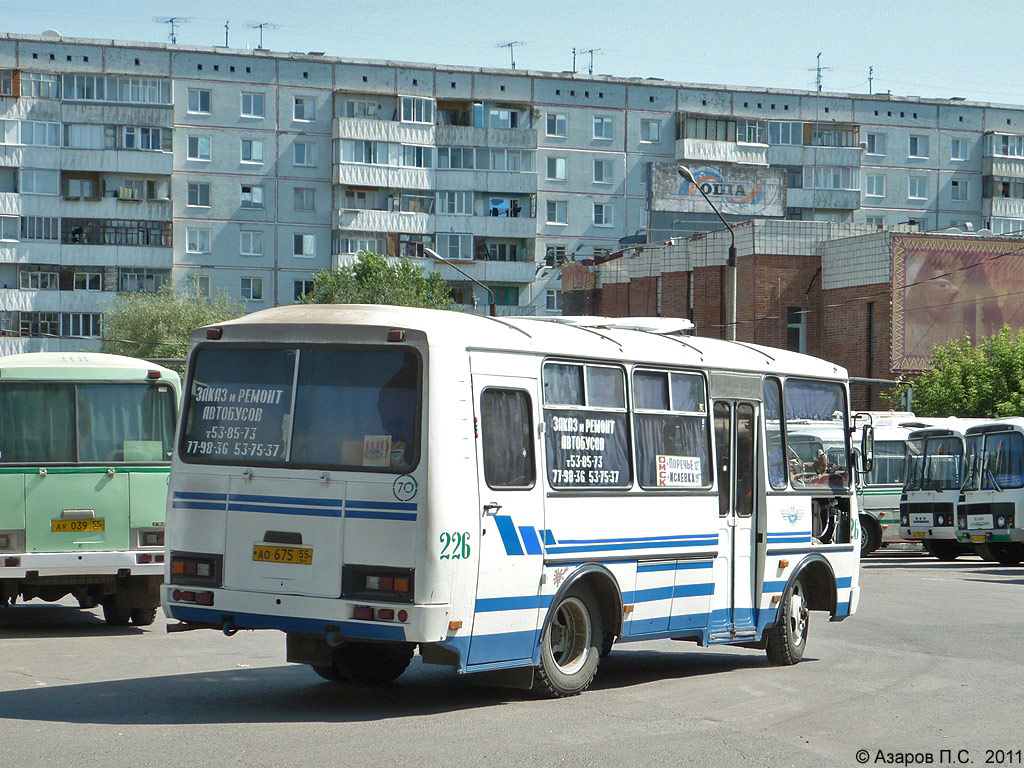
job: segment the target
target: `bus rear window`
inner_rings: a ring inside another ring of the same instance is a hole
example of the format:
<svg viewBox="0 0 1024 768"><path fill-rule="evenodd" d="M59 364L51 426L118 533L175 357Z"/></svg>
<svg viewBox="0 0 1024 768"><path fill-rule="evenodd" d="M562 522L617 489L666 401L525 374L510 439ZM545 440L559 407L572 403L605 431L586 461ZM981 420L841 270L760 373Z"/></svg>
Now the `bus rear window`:
<svg viewBox="0 0 1024 768"><path fill-rule="evenodd" d="M418 357L410 349L382 349L315 347L285 348L203 348L197 352L189 385L185 428L180 449L183 460L194 462L358 469L395 472L408 472L418 461L420 366Z"/></svg>

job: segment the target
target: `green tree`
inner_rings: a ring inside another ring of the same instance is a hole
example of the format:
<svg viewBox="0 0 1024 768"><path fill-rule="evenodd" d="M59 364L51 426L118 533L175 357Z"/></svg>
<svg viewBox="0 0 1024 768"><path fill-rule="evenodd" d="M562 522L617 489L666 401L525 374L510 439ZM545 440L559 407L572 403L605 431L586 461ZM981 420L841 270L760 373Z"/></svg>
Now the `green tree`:
<svg viewBox="0 0 1024 768"><path fill-rule="evenodd" d="M948 416L986 418L1024 415L1024 331L1013 332L1008 326L973 345L968 335L935 347L932 353L932 369L908 381L896 394L896 399L909 387L913 387L912 408L917 415L941 417Z"/></svg>
<svg viewBox="0 0 1024 768"><path fill-rule="evenodd" d="M182 358L187 354L189 337L193 331L202 326L239 317L244 312L245 302L231 300L223 291L209 299L176 291L170 286L165 286L155 293L123 293L115 298L113 308L105 313L101 352L146 358Z"/></svg>
<svg viewBox="0 0 1024 768"><path fill-rule="evenodd" d="M453 304L448 283L435 271L426 276L422 269L405 258L391 260L379 254L364 251L359 254L353 263L334 272L323 270L314 275L312 292L306 294L303 300L307 303L329 304L338 303L381 304L440 309L451 309Z"/></svg>

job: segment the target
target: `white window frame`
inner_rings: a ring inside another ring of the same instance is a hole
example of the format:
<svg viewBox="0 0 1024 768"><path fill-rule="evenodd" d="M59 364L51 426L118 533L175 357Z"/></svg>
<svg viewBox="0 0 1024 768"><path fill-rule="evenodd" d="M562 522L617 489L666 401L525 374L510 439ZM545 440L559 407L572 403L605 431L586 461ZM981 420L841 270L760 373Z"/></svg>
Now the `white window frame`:
<svg viewBox="0 0 1024 768"><path fill-rule="evenodd" d="M315 258L316 254L316 243L314 234L306 232L293 233L292 239L293 241L293 256L296 258ZM295 250L300 247L302 250Z"/></svg>
<svg viewBox="0 0 1024 768"><path fill-rule="evenodd" d="M240 296L242 300L257 302L261 302L264 300L263 287L263 278L256 276L244 276L240 278Z"/></svg>
<svg viewBox="0 0 1024 768"><path fill-rule="evenodd" d="M473 215L473 192L467 191L438 191L436 194L436 199L435 213L443 215L450 215L469 216Z"/></svg>
<svg viewBox="0 0 1024 768"><path fill-rule="evenodd" d="M98 270L81 270L75 270L73 278L73 291L96 292L102 291L103 287L103 278L102 271ZM83 287L79 287L79 282L83 283ZM90 287L90 284L95 284L96 287Z"/></svg>
<svg viewBox="0 0 1024 768"><path fill-rule="evenodd" d="M545 127L547 137L566 138L567 134L567 115L563 113L548 112L546 116ZM554 132L552 132L552 123L554 123Z"/></svg>
<svg viewBox="0 0 1024 768"><path fill-rule="evenodd" d="M293 193L293 209L296 211L315 211L316 207L316 188L295 187ZM304 205L308 196L309 205Z"/></svg>
<svg viewBox="0 0 1024 768"><path fill-rule="evenodd" d="M969 179L965 178L957 177L950 180L950 200L958 202L964 202L969 199L970 189Z"/></svg>
<svg viewBox="0 0 1024 768"><path fill-rule="evenodd" d="M608 159L602 159L598 158L593 160L593 182L597 184L613 184L613 168L612 161ZM601 170L599 174L599 167Z"/></svg>
<svg viewBox="0 0 1024 768"><path fill-rule="evenodd" d="M546 157L546 169L545 178L549 181L567 181L567 160L565 156L554 155Z"/></svg>
<svg viewBox="0 0 1024 768"><path fill-rule="evenodd" d="M957 139L955 138L951 140L951 161L966 161L968 158L967 141L963 139Z"/></svg>
<svg viewBox="0 0 1024 768"><path fill-rule="evenodd" d="M609 203L595 203L593 205L593 224L597 227L612 227L614 224L614 211L613 206Z"/></svg>
<svg viewBox="0 0 1024 768"><path fill-rule="evenodd" d="M240 117L251 119L265 119L265 94L261 92L241 92ZM260 108L258 112L254 109L258 100ZM246 111L246 102L248 98L249 104L249 112Z"/></svg>
<svg viewBox="0 0 1024 768"><path fill-rule="evenodd" d="M429 169L433 167L433 147L424 145L401 144L401 163L403 167L422 168ZM411 158L412 162L408 162Z"/></svg>
<svg viewBox="0 0 1024 768"><path fill-rule="evenodd" d="M866 134L866 154L874 156L885 156L886 152L886 134L870 132Z"/></svg>
<svg viewBox="0 0 1024 768"><path fill-rule="evenodd" d="M244 138L240 140L241 152L241 162L247 164L262 165L264 161L264 141L261 139ZM248 158L247 155L247 144L248 146Z"/></svg>
<svg viewBox="0 0 1024 768"><path fill-rule="evenodd" d="M435 101L431 98L412 96L399 96L399 121L404 123L433 125L434 121L435 109Z"/></svg>
<svg viewBox="0 0 1024 768"><path fill-rule="evenodd" d="M203 88L187 88L187 110L188 114L202 114L207 115L212 114L212 90ZM206 109L203 109L203 97L205 93Z"/></svg>
<svg viewBox="0 0 1024 768"><path fill-rule="evenodd" d="M928 159L930 150L929 143L929 136L920 134L910 134L908 142L908 157L918 159Z"/></svg>
<svg viewBox="0 0 1024 768"><path fill-rule="evenodd" d="M210 162L212 150L212 137L201 135L194 136L188 135L186 141L186 151L187 159L191 161ZM205 156L203 151L205 145Z"/></svg>
<svg viewBox="0 0 1024 768"><path fill-rule="evenodd" d="M293 103L293 120L299 122L314 122L316 118L316 103L314 97L302 96L295 96Z"/></svg>
<svg viewBox="0 0 1024 768"><path fill-rule="evenodd" d="M264 189L263 185L247 184L240 185L240 208L248 210L262 210L264 207Z"/></svg>
<svg viewBox="0 0 1024 768"><path fill-rule="evenodd" d="M545 309L549 312L562 312L562 291L558 289L549 289L546 289Z"/></svg>
<svg viewBox="0 0 1024 768"><path fill-rule="evenodd" d="M51 196L58 196L61 192L61 186L60 171L51 169L35 169L22 167L18 174L18 192L22 194L31 194ZM39 183L40 178L48 180L52 183L48 188L53 191L39 191L41 185Z"/></svg>
<svg viewBox="0 0 1024 768"><path fill-rule="evenodd" d="M880 174L865 174L865 197L872 197L881 198L885 196L885 176Z"/></svg>
<svg viewBox="0 0 1024 768"><path fill-rule="evenodd" d="M458 261L470 261L474 259L473 246L473 234L467 233L438 232L436 236L436 244L438 253L445 259Z"/></svg>
<svg viewBox="0 0 1024 768"><path fill-rule="evenodd" d="M316 144L313 142L297 142L293 143L293 165L297 167L316 167ZM303 152L304 156L302 162L299 161L299 147L303 147Z"/></svg>
<svg viewBox="0 0 1024 768"><path fill-rule="evenodd" d="M211 201L212 195L210 182L187 182L186 207L193 207L208 208L212 207ZM193 196L193 191L195 191L195 198L196 202L192 202ZM204 196L205 191L205 202L203 202Z"/></svg>
<svg viewBox="0 0 1024 768"><path fill-rule="evenodd" d="M908 177L908 200L927 200L927 177L921 176L914 176L912 175ZM919 186L923 189L917 190L919 194L915 194L915 187Z"/></svg>
<svg viewBox="0 0 1024 768"><path fill-rule="evenodd" d="M9 242L20 242L21 221L21 217L17 215L0 215L0 241Z"/></svg>
<svg viewBox="0 0 1024 768"><path fill-rule="evenodd" d="M192 227L186 227L186 253L195 254L207 254L211 253L212 230L210 228Z"/></svg>
<svg viewBox="0 0 1024 768"><path fill-rule="evenodd" d="M545 207L545 222L547 225L560 226L567 226L567 220L568 208L567 201L563 200L547 200Z"/></svg>
<svg viewBox="0 0 1024 768"><path fill-rule="evenodd" d="M614 140L614 125L613 118L605 116L593 116L593 140Z"/></svg>
<svg viewBox="0 0 1024 768"><path fill-rule="evenodd" d="M264 245L265 239L263 230L251 230L241 229L239 235L239 252L241 256L247 256L258 257L264 255Z"/></svg>
<svg viewBox="0 0 1024 768"><path fill-rule="evenodd" d="M660 135L661 122L655 119L640 119L640 137L639 142L642 143L656 144L661 142ZM647 136L645 139L645 129Z"/></svg>

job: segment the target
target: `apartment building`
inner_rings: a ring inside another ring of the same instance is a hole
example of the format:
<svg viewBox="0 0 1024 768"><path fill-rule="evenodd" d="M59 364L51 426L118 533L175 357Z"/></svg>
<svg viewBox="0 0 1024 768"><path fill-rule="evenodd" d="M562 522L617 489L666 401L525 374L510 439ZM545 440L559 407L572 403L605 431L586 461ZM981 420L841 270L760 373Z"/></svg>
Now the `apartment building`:
<svg viewBox="0 0 1024 768"><path fill-rule="evenodd" d="M888 227L909 222L924 230L951 227L1007 233L1024 229L1024 108L966 101L693 85L646 79L355 60L307 54L63 38L46 35L0 35L0 330L0 350L83 348L101 335L103 311L118 292L155 290L167 283L203 294L224 290L253 310L294 301L308 289L316 270L337 268L365 249L410 257L450 281L462 308L484 312L492 295L501 314L561 312L561 263L604 258L624 245L708 231L721 226L700 195L674 172L684 163L730 221L761 219L825 220ZM430 257L433 251L456 263L454 267Z"/></svg>

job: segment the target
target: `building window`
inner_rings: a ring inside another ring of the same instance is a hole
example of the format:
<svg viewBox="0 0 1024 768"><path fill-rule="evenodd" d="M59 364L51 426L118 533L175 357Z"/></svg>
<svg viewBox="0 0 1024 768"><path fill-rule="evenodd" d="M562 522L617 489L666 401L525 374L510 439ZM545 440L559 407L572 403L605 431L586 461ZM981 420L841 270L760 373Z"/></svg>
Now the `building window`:
<svg viewBox="0 0 1024 768"><path fill-rule="evenodd" d="M294 165L310 167L315 166L315 144L310 142L297 142L293 145L294 159Z"/></svg>
<svg viewBox="0 0 1024 768"><path fill-rule="evenodd" d="M0 69L0 96L13 96L13 70L7 69Z"/></svg>
<svg viewBox="0 0 1024 768"><path fill-rule="evenodd" d="M308 295L312 295L314 288L314 281L310 279L293 280L294 302L299 304Z"/></svg>
<svg viewBox="0 0 1024 768"><path fill-rule="evenodd" d="M94 199L99 197L97 186L94 179L90 178L81 178L71 177L66 179L65 199Z"/></svg>
<svg viewBox="0 0 1024 768"><path fill-rule="evenodd" d="M1016 157L1024 157L1024 136L1016 135L994 134L986 140L990 143L990 154L1003 156Z"/></svg>
<svg viewBox="0 0 1024 768"><path fill-rule="evenodd" d="M367 164L381 164L378 158L383 157L385 165L387 161L387 143L375 141L344 139L341 143L341 162L347 162Z"/></svg>
<svg viewBox="0 0 1024 768"><path fill-rule="evenodd" d="M736 142L736 122L732 120L698 117L687 117L684 122L684 135L679 138L692 138L706 140Z"/></svg>
<svg viewBox="0 0 1024 768"><path fill-rule="evenodd" d="M22 120L20 125L21 129L21 144L29 146L44 146L59 147L61 143L61 124L56 122L47 122Z"/></svg>
<svg viewBox="0 0 1024 768"><path fill-rule="evenodd" d="M315 120L315 103L314 99L305 97L294 97L294 111L293 116L295 121L302 121L309 122Z"/></svg>
<svg viewBox="0 0 1024 768"><path fill-rule="evenodd" d="M519 118L519 112L506 108L492 108L488 110L488 119L487 128L510 129L514 129L518 128Z"/></svg>
<svg viewBox="0 0 1024 768"><path fill-rule="evenodd" d="M554 266L565 262L566 258L567 250L565 245L547 245L545 251L545 262L547 266Z"/></svg>
<svg viewBox="0 0 1024 768"><path fill-rule="evenodd" d="M909 156L913 158L927 158L929 150L928 141L928 137L920 135L911 135L909 138Z"/></svg>
<svg viewBox="0 0 1024 768"><path fill-rule="evenodd" d="M660 143L660 122L652 119L641 119L640 124L640 143Z"/></svg>
<svg viewBox="0 0 1024 768"><path fill-rule="evenodd" d="M799 307L791 307L787 307L787 350L806 354L807 351L807 311Z"/></svg>
<svg viewBox="0 0 1024 768"><path fill-rule="evenodd" d="M910 176L908 182L908 197L911 199L926 199L926 178L924 177Z"/></svg>
<svg viewBox="0 0 1024 768"><path fill-rule="evenodd" d="M803 171L803 187L807 189L840 190L859 190L859 184L858 169L849 167L822 167L804 166Z"/></svg>
<svg viewBox="0 0 1024 768"><path fill-rule="evenodd" d="M263 140L241 139L241 161L244 163L262 164L264 159L263 150Z"/></svg>
<svg viewBox="0 0 1024 768"><path fill-rule="evenodd" d="M952 139L951 146L951 160L963 161L967 159L967 141L960 139Z"/></svg>
<svg viewBox="0 0 1024 768"><path fill-rule="evenodd" d="M188 107L188 112L196 114L211 114L212 93L210 89L189 88L187 91Z"/></svg>
<svg viewBox="0 0 1024 768"><path fill-rule="evenodd" d="M106 148L105 133L105 126L88 124L64 124L63 131L63 145L68 148L101 149Z"/></svg>
<svg viewBox="0 0 1024 768"><path fill-rule="evenodd" d="M241 208L246 209L262 209L264 206L264 190L262 186L252 185L241 185Z"/></svg>
<svg viewBox="0 0 1024 768"><path fill-rule="evenodd" d="M828 147L858 147L859 135L859 126L847 126L810 124L810 145Z"/></svg>
<svg viewBox="0 0 1024 768"><path fill-rule="evenodd" d="M487 247L489 260L493 261L512 262L518 261L518 248L516 244L512 243L489 243Z"/></svg>
<svg viewBox="0 0 1024 768"><path fill-rule="evenodd" d="M768 123L768 143L774 145L802 145L803 141L803 124L800 122L786 121L772 121Z"/></svg>
<svg viewBox="0 0 1024 768"><path fill-rule="evenodd" d="M519 306L519 290L518 286L491 286L491 290L496 304L503 306Z"/></svg>
<svg viewBox="0 0 1024 768"><path fill-rule="evenodd" d="M546 161L546 179L562 181L566 180L566 158L562 157L548 157Z"/></svg>
<svg viewBox="0 0 1024 768"><path fill-rule="evenodd" d="M549 200L546 204L546 224L567 225L567 201Z"/></svg>
<svg viewBox="0 0 1024 768"><path fill-rule="evenodd" d="M0 241L5 241L16 242L19 240L20 226L20 220L18 216L0 216Z"/></svg>
<svg viewBox="0 0 1024 768"><path fill-rule="evenodd" d="M296 187L294 190L294 210L299 211L315 211L315 189L311 188L300 188Z"/></svg>
<svg viewBox="0 0 1024 768"><path fill-rule="evenodd" d="M48 312L28 312L22 311L19 318L19 330L22 335L37 336L59 336L60 330L59 314Z"/></svg>
<svg viewBox="0 0 1024 768"><path fill-rule="evenodd" d="M886 153L886 138L885 134L877 133L866 133L866 150L867 154L884 156Z"/></svg>
<svg viewBox="0 0 1024 768"><path fill-rule="evenodd" d="M950 183L951 200L958 201L964 201L968 200L969 190L969 181L966 179L953 179Z"/></svg>
<svg viewBox="0 0 1024 768"><path fill-rule="evenodd" d="M449 191L443 191L436 194L436 211L438 214L455 215L473 215L473 192Z"/></svg>
<svg viewBox="0 0 1024 768"><path fill-rule="evenodd" d="M59 289L59 279L56 267L30 267L26 268L22 268L19 273L19 287L23 290L53 290L55 291Z"/></svg>
<svg viewBox="0 0 1024 768"><path fill-rule="evenodd" d="M867 216L865 222L870 226L872 226L878 229L883 229L885 225L885 220L884 216Z"/></svg>
<svg viewBox="0 0 1024 768"><path fill-rule="evenodd" d="M118 290L122 292L132 292L155 293L170 282L170 270L161 270L142 268L127 268L121 267L119 271Z"/></svg>
<svg viewBox="0 0 1024 768"><path fill-rule="evenodd" d="M546 289L546 311L559 312L562 310L562 291L557 289Z"/></svg>
<svg viewBox="0 0 1024 768"><path fill-rule="evenodd" d="M400 98L401 104L401 122L424 124L433 124L434 120L434 99L406 96Z"/></svg>
<svg viewBox="0 0 1024 768"><path fill-rule="evenodd" d="M742 119L737 121L737 141L747 143L756 143L761 144L766 143L767 125L766 121L760 120L754 120Z"/></svg>
<svg viewBox="0 0 1024 768"><path fill-rule="evenodd" d="M241 93L241 116L251 118L263 118L265 115L265 98L263 93Z"/></svg>
<svg viewBox="0 0 1024 768"><path fill-rule="evenodd" d="M240 295L243 300L258 301L263 301L263 279L259 277L242 277L240 280Z"/></svg>
<svg viewBox="0 0 1024 768"><path fill-rule="evenodd" d="M60 95L59 86L59 76L56 74L36 72L24 72L21 74L20 91L21 97L57 99Z"/></svg>
<svg viewBox="0 0 1024 768"><path fill-rule="evenodd" d="M189 182L187 192L187 206L194 207L210 207L210 183Z"/></svg>
<svg viewBox="0 0 1024 768"><path fill-rule="evenodd" d="M262 256L264 252L264 232L255 230L242 230L240 233L240 254L243 256Z"/></svg>
<svg viewBox="0 0 1024 768"><path fill-rule="evenodd" d="M344 113L344 118L353 118L378 119L380 108L380 103L357 100L349 100L345 102Z"/></svg>
<svg viewBox="0 0 1024 768"><path fill-rule="evenodd" d="M23 216L21 219L21 240L32 240L55 241L59 240L59 219L55 217L33 216Z"/></svg>
<svg viewBox="0 0 1024 768"><path fill-rule="evenodd" d="M472 234L456 233L437 233L436 237L438 253L444 258L452 260L471 260L473 256L473 238Z"/></svg>
<svg viewBox="0 0 1024 768"><path fill-rule="evenodd" d="M313 258L315 255L315 236L311 234L298 233L293 235L293 255L298 258Z"/></svg>
<svg viewBox="0 0 1024 768"><path fill-rule="evenodd" d="M186 253L207 254L211 252L211 230L207 228L186 228Z"/></svg>
<svg viewBox="0 0 1024 768"><path fill-rule="evenodd" d="M414 145L402 145L402 165L406 167L428 168L432 167L433 147Z"/></svg>
<svg viewBox="0 0 1024 768"><path fill-rule="evenodd" d="M19 174L19 192L23 194L58 195L60 191L60 172L55 170L44 170L21 168Z"/></svg>
<svg viewBox="0 0 1024 768"><path fill-rule="evenodd" d="M75 270L73 286L75 291L91 291L93 292L102 290L102 273L99 271L85 270Z"/></svg>
<svg viewBox="0 0 1024 768"><path fill-rule="evenodd" d="M200 297L209 298L211 294L211 280L209 276L205 275L190 275L187 279L187 285L186 290L187 294L193 297Z"/></svg>
<svg viewBox="0 0 1024 768"><path fill-rule="evenodd" d="M546 118L546 135L552 137L564 138L567 134L567 116L563 114L548 112Z"/></svg>
<svg viewBox="0 0 1024 768"><path fill-rule="evenodd" d="M63 75L63 99L67 101L82 101L115 102L133 104L172 104L170 81L151 78L135 78L95 75L69 75ZM196 106L202 106L202 93L206 94L205 104L207 114L209 110L209 90L194 89L198 92ZM191 93L193 89L189 89L189 112L200 110L191 110L192 100Z"/></svg>
<svg viewBox="0 0 1024 768"><path fill-rule="evenodd" d="M612 207L610 204L598 203L593 203L593 222L595 226L611 227L613 223L612 218Z"/></svg>
<svg viewBox="0 0 1024 768"><path fill-rule="evenodd" d="M600 183L608 184L612 183L612 162L609 160L594 160L593 175L593 182Z"/></svg>
<svg viewBox="0 0 1024 768"><path fill-rule="evenodd" d="M613 125L612 118L608 117L593 117L593 138L596 139L608 140L613 138Z"/></svg>
<svg viewBox="0 0 1024 768"><path fill-rule="evenodd" d="M208 136L187 136L187 160L209 161L211 156L211 138Z"/></svg>
<svg viewBox="0 0 1024 768"><path fill-rule="evenodd" d="M882 175L876 175L868 174L866 177L866 185L865 192L866 196L875 197L884 197L885 193L885 177Z"/></svg>

